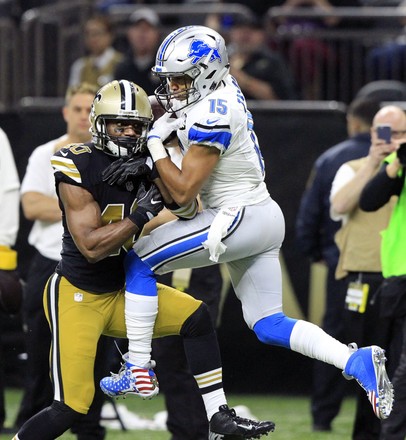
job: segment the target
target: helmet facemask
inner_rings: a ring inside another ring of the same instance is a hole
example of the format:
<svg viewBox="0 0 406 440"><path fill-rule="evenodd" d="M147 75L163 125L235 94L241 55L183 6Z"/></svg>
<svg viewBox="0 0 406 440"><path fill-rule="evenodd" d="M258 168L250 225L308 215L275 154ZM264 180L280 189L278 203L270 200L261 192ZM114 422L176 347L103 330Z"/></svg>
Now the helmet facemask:
<svg viewBox="0 0 406 440"><path fill-rule="evenodd" d="M194 79L189 75L193 72L188 72L189 74L174 74L172 73L158 74L161 83L154 92L158 101L167 112L178 111L196 102L200 99L201 95L200 93L194 84ZM178 91L173 92L170 88L170 80L175 77L179 83L184 86ZM194 72L199 69L193 68ZM198 73L197 77L201 73Z"/></svg>
<svg viewBox="0 0 406 440"><path fill-rule="evenodd" d="M120 118L113 115L104 115L98 117L95 123L97 134L93 137L93 141L97 147L101 149L107 154L119 157L129 157L127 158L143 155L147 150L147 134L151 121L144 121L133 119ZM107 122L121 122L123 126L131 125L135 126L134 130L137 134L137 137L121 135L114 136L107 131Z"/></svg>

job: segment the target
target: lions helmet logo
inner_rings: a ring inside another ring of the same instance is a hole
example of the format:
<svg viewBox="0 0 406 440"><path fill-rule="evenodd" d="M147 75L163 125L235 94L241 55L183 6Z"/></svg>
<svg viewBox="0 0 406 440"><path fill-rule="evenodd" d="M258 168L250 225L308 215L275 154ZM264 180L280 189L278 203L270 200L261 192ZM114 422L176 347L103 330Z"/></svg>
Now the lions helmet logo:
<svg viewBox="0 0 406 440"><path fill-rule="evenodd" d="M191 62L193 65L203 58L204 58L211 54L209 61L211 63L217 60L221 63L221 57L217 48L210 47L208 44L201 40L194 40L191 44L189 49L188 58L192 58Z"/></svg>

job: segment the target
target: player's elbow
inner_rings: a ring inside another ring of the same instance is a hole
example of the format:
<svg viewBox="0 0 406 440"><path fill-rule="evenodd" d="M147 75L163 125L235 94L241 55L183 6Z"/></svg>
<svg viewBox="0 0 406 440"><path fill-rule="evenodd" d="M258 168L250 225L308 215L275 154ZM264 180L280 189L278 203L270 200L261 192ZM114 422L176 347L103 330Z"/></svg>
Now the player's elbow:
<svg viewBox="0 0 406 440"><path fill-rule="evenodd" d="M85 255L86 260L91 264L94 264L98 262L102 258L99 258L95 255Z"/></svg>
<svg viewBox="0 0 406 440"><path fill-rule="evenodd" d="M179 206L184 207L193 204L198 196L198 192L195 187L185 185L180 191L176 191L176 193L171 195L172 196L174 200Z"/></svg>
<svg viewBox="0 0 406 440"><path fill-rule="evenodd" d="M100 254L97 250L87 249L83 249L82 247L81 252L82 254L89 264L95 264L107 256L105 255Z"/></svg>

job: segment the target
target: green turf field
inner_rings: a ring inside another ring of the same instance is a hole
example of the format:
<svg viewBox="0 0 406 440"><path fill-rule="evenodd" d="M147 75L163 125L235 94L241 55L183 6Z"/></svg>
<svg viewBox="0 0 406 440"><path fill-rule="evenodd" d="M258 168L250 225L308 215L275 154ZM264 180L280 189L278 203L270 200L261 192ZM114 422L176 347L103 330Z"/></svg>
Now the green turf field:
<svg viewBox="0 0 406 440"><path fill-rule="evenodd" d="M311 428L311 422L309 412L309 397L270 396L258 395L232 395L228 397L230 406L245 405L249 408L253 415L260 419L270 419L276 423L276 431L263 439L288 440L350 440L355 406L353 397L346 399L339 415L333 423L333 433L312 433ZM152 400L146 401L132 397L118 400L117 403L126 405L128 409L151 420L156 413L165 409L162 396L158 396ZM108 429L107 440L169 440L169 434L165 431L155 431L137 430L125 431ZM6 425L10 425L14 418L21 396L20 390L8 389L6 393L6 405L8 413ZM68 433L59 438L66 440L76 440L76 436ZM0 435L0 440L10 440L12 435Z"/></svg>

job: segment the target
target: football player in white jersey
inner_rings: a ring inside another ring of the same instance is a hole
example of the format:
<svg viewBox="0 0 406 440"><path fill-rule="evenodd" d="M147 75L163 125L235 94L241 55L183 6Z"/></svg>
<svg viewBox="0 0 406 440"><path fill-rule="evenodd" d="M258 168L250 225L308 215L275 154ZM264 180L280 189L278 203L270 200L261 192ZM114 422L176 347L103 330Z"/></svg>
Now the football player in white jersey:
<svg viewBox="0 0 406 440"><path fill-rule="evenodd" d="M241 302L245 321L261 342L284 347L341 368L346 379L355 378L365 390L377 417L383 419L389 417L393 402L393 388L386 373L384 350L377 346L358 348L353 343L348 347L330 336L317 326L306 321L289 318L283 313L281 272L279 253L285 232L284 217L277 203L270 197L264 181L264 163L254 128L253 120L237 82L229 73L228 57L224 39L212 29L201 26L188 26L177 29L165 38L157 52L156 63L152 70L161 80L161 85L155 92L155 96L168 113L155 122L148 136L148 146L152 159L138 164L124 164L122 169L107 175L111 184L124 176L137 175L146 166L157 171L173 199L179 207L196 208L196 198L199 193L204 209L186 221L176 220L161 226L137 241L132 252L128 254L127 290L140 298L148 292L146 286L156 274L161 274L185 267L193 268L218 263L226 263L235 292ZM170 159L163 143L175 129L184 155L180 170ZM139 334L143 317L139 316L127 329L129 337ZM143 278L131 274L145 274ZM114 381L123 380L123 374Z"/></svg>

